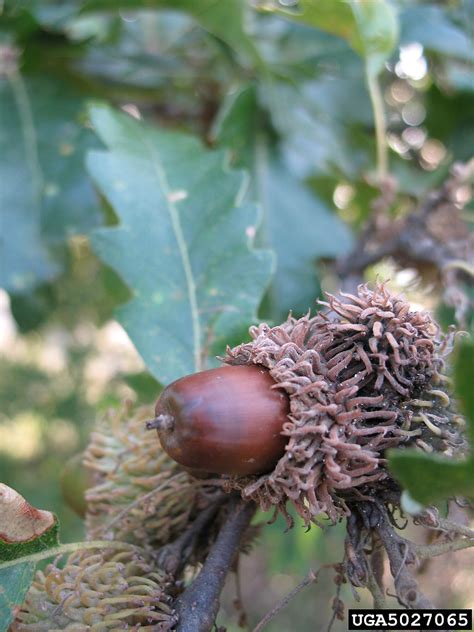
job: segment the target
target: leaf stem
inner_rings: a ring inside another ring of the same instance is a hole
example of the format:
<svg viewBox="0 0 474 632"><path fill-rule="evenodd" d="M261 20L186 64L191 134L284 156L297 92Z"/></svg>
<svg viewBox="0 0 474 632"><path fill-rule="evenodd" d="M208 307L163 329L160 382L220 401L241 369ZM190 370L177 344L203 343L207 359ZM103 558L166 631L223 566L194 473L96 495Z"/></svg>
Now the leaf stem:
<svg viewBox="0 0 474 632"><path fill-rule="evenodd" d="M366 79L370 98L373 110L375 127L377 160L377 178L379 185L386 179L388 171L388 151L386 135L386 120L383 96L377 76L370 72L366 68Z"/></svg>
<svg viewBox="0 0 474 632"><path fill-rule="evenodd" d="M20 557L4 562L0 562L0 571L20 564L29 562L36 563L47 558L82 550L100 548L105 548L123 550L138 550L136 546L128 543L106 540L89 541L72 543L65 544L50 548L40 552Z"/></svg>
<svg viewBox="0 0 474 632"><path fill-rule="evenodd" d="M373 570L369 565L368 570L367 583L366 587L372 595L373 601L373 609L386 609L386 602L384 593L382 591L381 587L376 579Z"/></svg>
<svg viewBox="0 0 474 632"><path fill-rule="evenodd" d="M413 545L395 532L385 508L379 514L379 519L375 530L385 549L389 562L398 601L407 608L414 609L418 608L425 609L434 609L435 607L431 601L419 590L417 582L408 568L408 565L413 562Z"/></svg>

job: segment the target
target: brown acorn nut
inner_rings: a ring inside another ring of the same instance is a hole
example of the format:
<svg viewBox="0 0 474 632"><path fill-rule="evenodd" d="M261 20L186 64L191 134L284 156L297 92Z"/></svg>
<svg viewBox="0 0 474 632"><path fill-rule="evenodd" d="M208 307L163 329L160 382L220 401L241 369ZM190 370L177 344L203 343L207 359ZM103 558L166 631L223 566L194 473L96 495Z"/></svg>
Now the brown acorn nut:
<svg viewBox="0 0 474 632"><path fill-rule="evenodd" d="M148 427L157 429L162 447L175 461L192 470L242 477L271 471L284 453L287 438L280 434L289 412L289 398L282 389L273 388L275 382L265 367L255 366L230 366L203 371L177 380L165 388L157 402L155 410L156 419L149 423Z"/></svg>

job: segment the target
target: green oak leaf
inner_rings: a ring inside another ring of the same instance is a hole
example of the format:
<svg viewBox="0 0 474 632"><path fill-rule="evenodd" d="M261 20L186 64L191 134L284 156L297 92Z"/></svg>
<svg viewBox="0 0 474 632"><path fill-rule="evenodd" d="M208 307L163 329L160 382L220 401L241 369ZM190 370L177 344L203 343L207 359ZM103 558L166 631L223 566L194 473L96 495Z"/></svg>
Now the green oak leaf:
<svg viewBox="0 0 474 632"><path fill-rule="evenodd" d="M212 0L157 0L86 0L83 4L82 12L130 10L157 9L166 9L186 12L193 17L202 28L223 41L243 57L247 61L262 69L264 68L264 63L252 39L245 29L245 23L246 3L241 0L225 0L225 2Z"/></svg>
<svg viewBox="0 0 474 632"><path fill-rule="evenodd" d="M0 286L15 294L26 293L41 282L49 281L57 275L61 265L51 254L51 247L63 244L73 234L86 232L100 223L100 215L94 205L94 194L84 170L83 161L85 150L94 146L94 137L80 119L83 102L61 82L44 77L25 78L15 71L7 78L0 78L1 119L0 124L0 222L3 230L0 239Z"/></svg>
<svg viewBox="0 0 474 632"><path fill-rule="evenodd" d="M15 612L22 604L32 582L35 570L35 564L31 562L25 562L3 569L0 567L0 632L6 632L15 617Z"/></svg>
<svg viewBox="0 0 474 632"><path fill-rule="evenodd" d="M474 447L474 391L473 387L474 381L474 342L465 340L460 346L457 357L454 375L456 392L461 402L461 408L465 415L470 420L469 431L469 435L472 447Z"/></svg>
<svg viewBox="0 0 474 632"><path fill-rule="evenodd" d="M22 561L23 557L42 553L58 545L58 533L59 527L57 519L51 512L40 510L33 507L17 492L4 484L0 483L0 632L6 632L15 616L15 612L21 605L32 581L36 564L30 559Z"/></svg>
<svg viewBox="0 0 474 632"><path fill-rule="evenodd" d="M92 235L92 246L98 256L118 273L133 292L133 300L117 310L117 316L155 378L164 384L208 366L214 353L220 350L256 318L256 310L270 279L273 267L273 257L269 251L253 249L252 244L260 222L256 205L240 204L245 190L246 179L244 173L228 170L224 163L225 153L205 150L196 138L176 132L163 131L105 106L92 108L91 115L93 124L108 151L92 152L88 158L88 169L98 188L114 209L120 222L118 226L99 229Z"/></svg>
<svg viewBox="0 0 474 632"><path fill-rule="evenodd" d="M0 632L6 632L24 600L33 579L37 563L52 557L57 557L66 554L87 549L94 549L103 550L109 548L120 550L129 550L132 545L118 541L102 540L77 542L55 546L34 553L22 554L20 558L0 563Z"/></svg>
<svg viewBox="0 0 474 632"><path fill-rule="evenodd" d="M465 461L457 461L438 455L427 455L414 450L389 450L389 467L399 481L415 500L425 505L455 495L466 496L474 500L474 455L472 451L474 444L474 391L472 387L474 380L474 343L465 341L460 346L457 353L454 375L456 392L459 398L461 409L464 413L468 422L466 433L469 439L471 446L471 453Z"/></svg>
<svg viewBox="0 0 474 632"><path fill-rule="evenodd" d="M367 72L374 76L380 72L393 51L398 40L398 21L394 10L390 4L384 0L350 0L338 2L331 0L300 0L295 8L282 8L278 3L266 0L259 5L263 10L269 11L342 37L365 60Z"/></svg>
<svg viewBox="0 0 474 632"><path fill-rule="evenodd" d="M414 42L421 44L425 49L449 57L453 57L471 62L474 61L474 50L472 44L472 21L469 17L467 6L457 9L462 14L465 10L465 15L461 15L458 24L452 18L455 11L447 11L445 7L430 4L428 5L408 5L401 11L400 16L401 35L400 39L402 45L408 45Z"/></svg>
<svg viewBox="0 0 474 632"><path fill-rule="evenodd" d="M313 307L320 290L316 262L323 257L334 258L348 251L351 245L350 231L340 219L313 193L284 166L277 148L272 145L262 123L265 113L258 107L256 87L249 85L233 92L225 102L214 127L213 138L219 145L230 149L234 163L249 170L251 174L251 197L264 208L264 220L261 232L261 241L275 251L277 256L277 266L269 297L272 317L276 320L285 319L290 310L299 316Z"/></svg>

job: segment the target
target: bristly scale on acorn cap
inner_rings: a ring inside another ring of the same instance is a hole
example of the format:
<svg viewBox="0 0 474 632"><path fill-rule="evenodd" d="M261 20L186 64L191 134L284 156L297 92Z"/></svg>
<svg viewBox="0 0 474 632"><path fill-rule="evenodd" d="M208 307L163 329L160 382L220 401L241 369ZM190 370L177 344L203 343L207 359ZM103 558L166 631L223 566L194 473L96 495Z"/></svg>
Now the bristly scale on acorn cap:
<svg viewBox="0 0 474 632"><path fill-rule="evenodd" d="M465 447L462 431L463 420L452 408L446 389L449 379L444 376L445 356L451 351L454 334L445 335L427 312L412 311L405 299L391 294L382 283L372 291L365 285L359 286L357 295L329 295L325 308L314 317L290 318L284 323L271 329L266 323L250 329L253 341L228 350L224 362L232 366L198 373L178 380L164 390L156 406L156 417L147 427L156 427L164 448L171 457L186 467L221 475L220 483L226 491L239 490L244 498L254 499L264 511L273 507L291 521L286 506L289 500L306 523L317 522L317 514L326 514L334 522L350 513L349 501L377 493L379 500L392 501L399 490L386 468L384 454L387 448L413 444L422 450L461 455Z"/></svg>
<svg viewBox="0 0 474 632"><path fill-rule="evenodd" d="M73 553L61 565L55 562L43 570L38 570L24 602L18 611L10 632L52 632L62 630L111 630L138 629L173 630L175 619L172 607L173 599L177 591L172 579L157 567L153 558L145 556L137 550L108 550L102 551L85 550Z"/></svg>
<svg viewBox="0 0 474 632"><path fill-rule="evenodd" d="M415 445L422 449L450 454L462 452L465 446L461 431L462 420L451 408L444 375L445 357L451 350L453 334L442 335L438 326L427 312L411 311L409 303L401 297L391 294L383 284L378 284L372 292L366 285L359 286L357 294L329 295L325 308L314 317L288 318L286 322L273 328L265 324L250 328L253 341L227 350L224 362L233 365L258 365L267 367L277 386L289 393L290 413L282 432L288 439L285 453L270 473L258 477L232 478L227 482L228 489L239 489L244 497L257 501L265 511L273 507L287 515L286 504L289 500L308 525L318 514L325 513L334 521L349 514L348 499L369 486L394 486L384 465L383 454L385 449L403 444Z"/></svg>
<svg viewBox="0 0 474 632"><path fill-rule="evenodd" d="M135 544L147 549L156 550L180 535L200 511L211 503L218 492L209 486L196 485L196 480L187 473L163 451L157 441L149 441L149 434L145 428L145 420L150 417L151 411L148 407L134 407L129 402L117 410L108 412L96 426L84 455L84 464L91 484L85 493L87 508L85 521L87 536L91 539L110 538Z"/></svg>

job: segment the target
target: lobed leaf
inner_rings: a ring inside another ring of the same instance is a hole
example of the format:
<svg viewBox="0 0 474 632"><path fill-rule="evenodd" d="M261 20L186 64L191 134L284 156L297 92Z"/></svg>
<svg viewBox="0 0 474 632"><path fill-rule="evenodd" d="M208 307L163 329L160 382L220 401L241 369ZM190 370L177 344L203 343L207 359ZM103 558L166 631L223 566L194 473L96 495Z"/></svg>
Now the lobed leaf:
<svg viewBox="0 0 474 632"><path fill-rule="evenodd" d="M35 563L31 561L20 561L23 557L44 551L58 545L58 523L56 518L51 512L39 510L33 507L18 493L4 484L0 484L0 632L6 632L15 615L16 610L20 607L31 584L35 569ZM3 568L2 561L11 562ZM10 561L18 559L18 564Z"/></svg>
<svg viewBox="0 0 474 632"><path fill-rule="evenodd" d="M334 2L334 0L300 0L296 9L283 8L275 2L265 1L259 6L263 9L326 31L344 38L359 55L364 58L368 73L374 76L380 72L393 51L398 39L398 24L395 12L391 5L384 0L350 0L342 2Z"/></svg>
<svg viewBox="0 0 474 632"><path fill-rule="evenodd" d="M93 146L93 137L80 120L82 102L60 82L43 77L32 79L14 73L8 78L0 79L1 122L0 129L0 153L9 159L0 161L0 222L2 226L2 235L0 239L0 286L13 293L25 293L40 283L51 280L58 274L60 266L51 253L51 246L61 244L74 234L87 232L100 223L100 215L93 205L93 192L84 172L83 161L85 150Z"/></svg>
<svg viewBox="0 0 474 632"><path fill-rule="evenodd" d="M416 42L431 51L443 55L454 57L472 62L474 58L474 50L472 46L472 31L469 35L469 27L465 30L452 20L453 11L447 12L444 7L432 5L416 5L412 6L406 6L400 15L401 44L406 45ZM461 17L461 24L472 25L472 16L470 19L467 7L465 7L466 15Z"/></svg>
<svg viewBox="0 0 474 632"><path fill-rule="evenodd" d="M271 252L251 248L260 221L257 206L241 203L246 183L244 174L225 169L223 153L205 150L195 138L180 133L161 131L103 105L92 109L92 122L108 150L89 154L88 168L98 187L114 209L120 221L119 226L100 229L92 236L92 245L99 257L119 273L134 294L132 301L120 308L117 315L154 377L164 384L208 366L212 356L256 318L256 311L274 268Z"/></svg>
<svg viewBox="0 0 474 632"><path fill-rule="evenodd" d="M241 54L244 59L254 64L262 69L264 65L263 61L252 39L245 29L245 21L246 3L241 0L228 0L224 2L213 0L201 0L197 2L193 0L119 0L86 0L83 4L82 12L107 11L116 11L120 9L134 10L149 9L167 9L187 12L197 21L200 26L229 45L232 49Z"/></svg>
<svg viewBox="0 0 474 632"><path fill-rule="evenodd" d="M20 608L31 585L35 571L35 564L31 562L23 562L18 564L4 569L0 566L0 632L6 632L16 615L16 611Z"/></svg>
<svg viewBox="0 0 474 632"><path fill-rule="evenodd" d="M474 381L474 342L465 340L460 346L458 351L454 374L455 385L456 393L460 400L462 410L470 422L468 429L470 439L472 447L474 448L474 391L473 387Z"/></svg>
<svg viewBox="0 0 474 632"><path fill-rule="evenodd" d="M276 147L272 146L262 121L265 115L259 108L255 86L250 85L232 93L227 100L218 118L213 134L219 144L230 149L235 163L249 170L251 174L251 197L262 205L264 212L264 220L261 232L261 240L275 251L277 256L277 268L270 292L272 318L276 320L285 319L291 309L295 314L303 314L313 307L320 290L317 272L317 260L324 257L336 257L350 249L351 241L350 231L336 215L313 193L288 170L283 163Z"/></svg>

